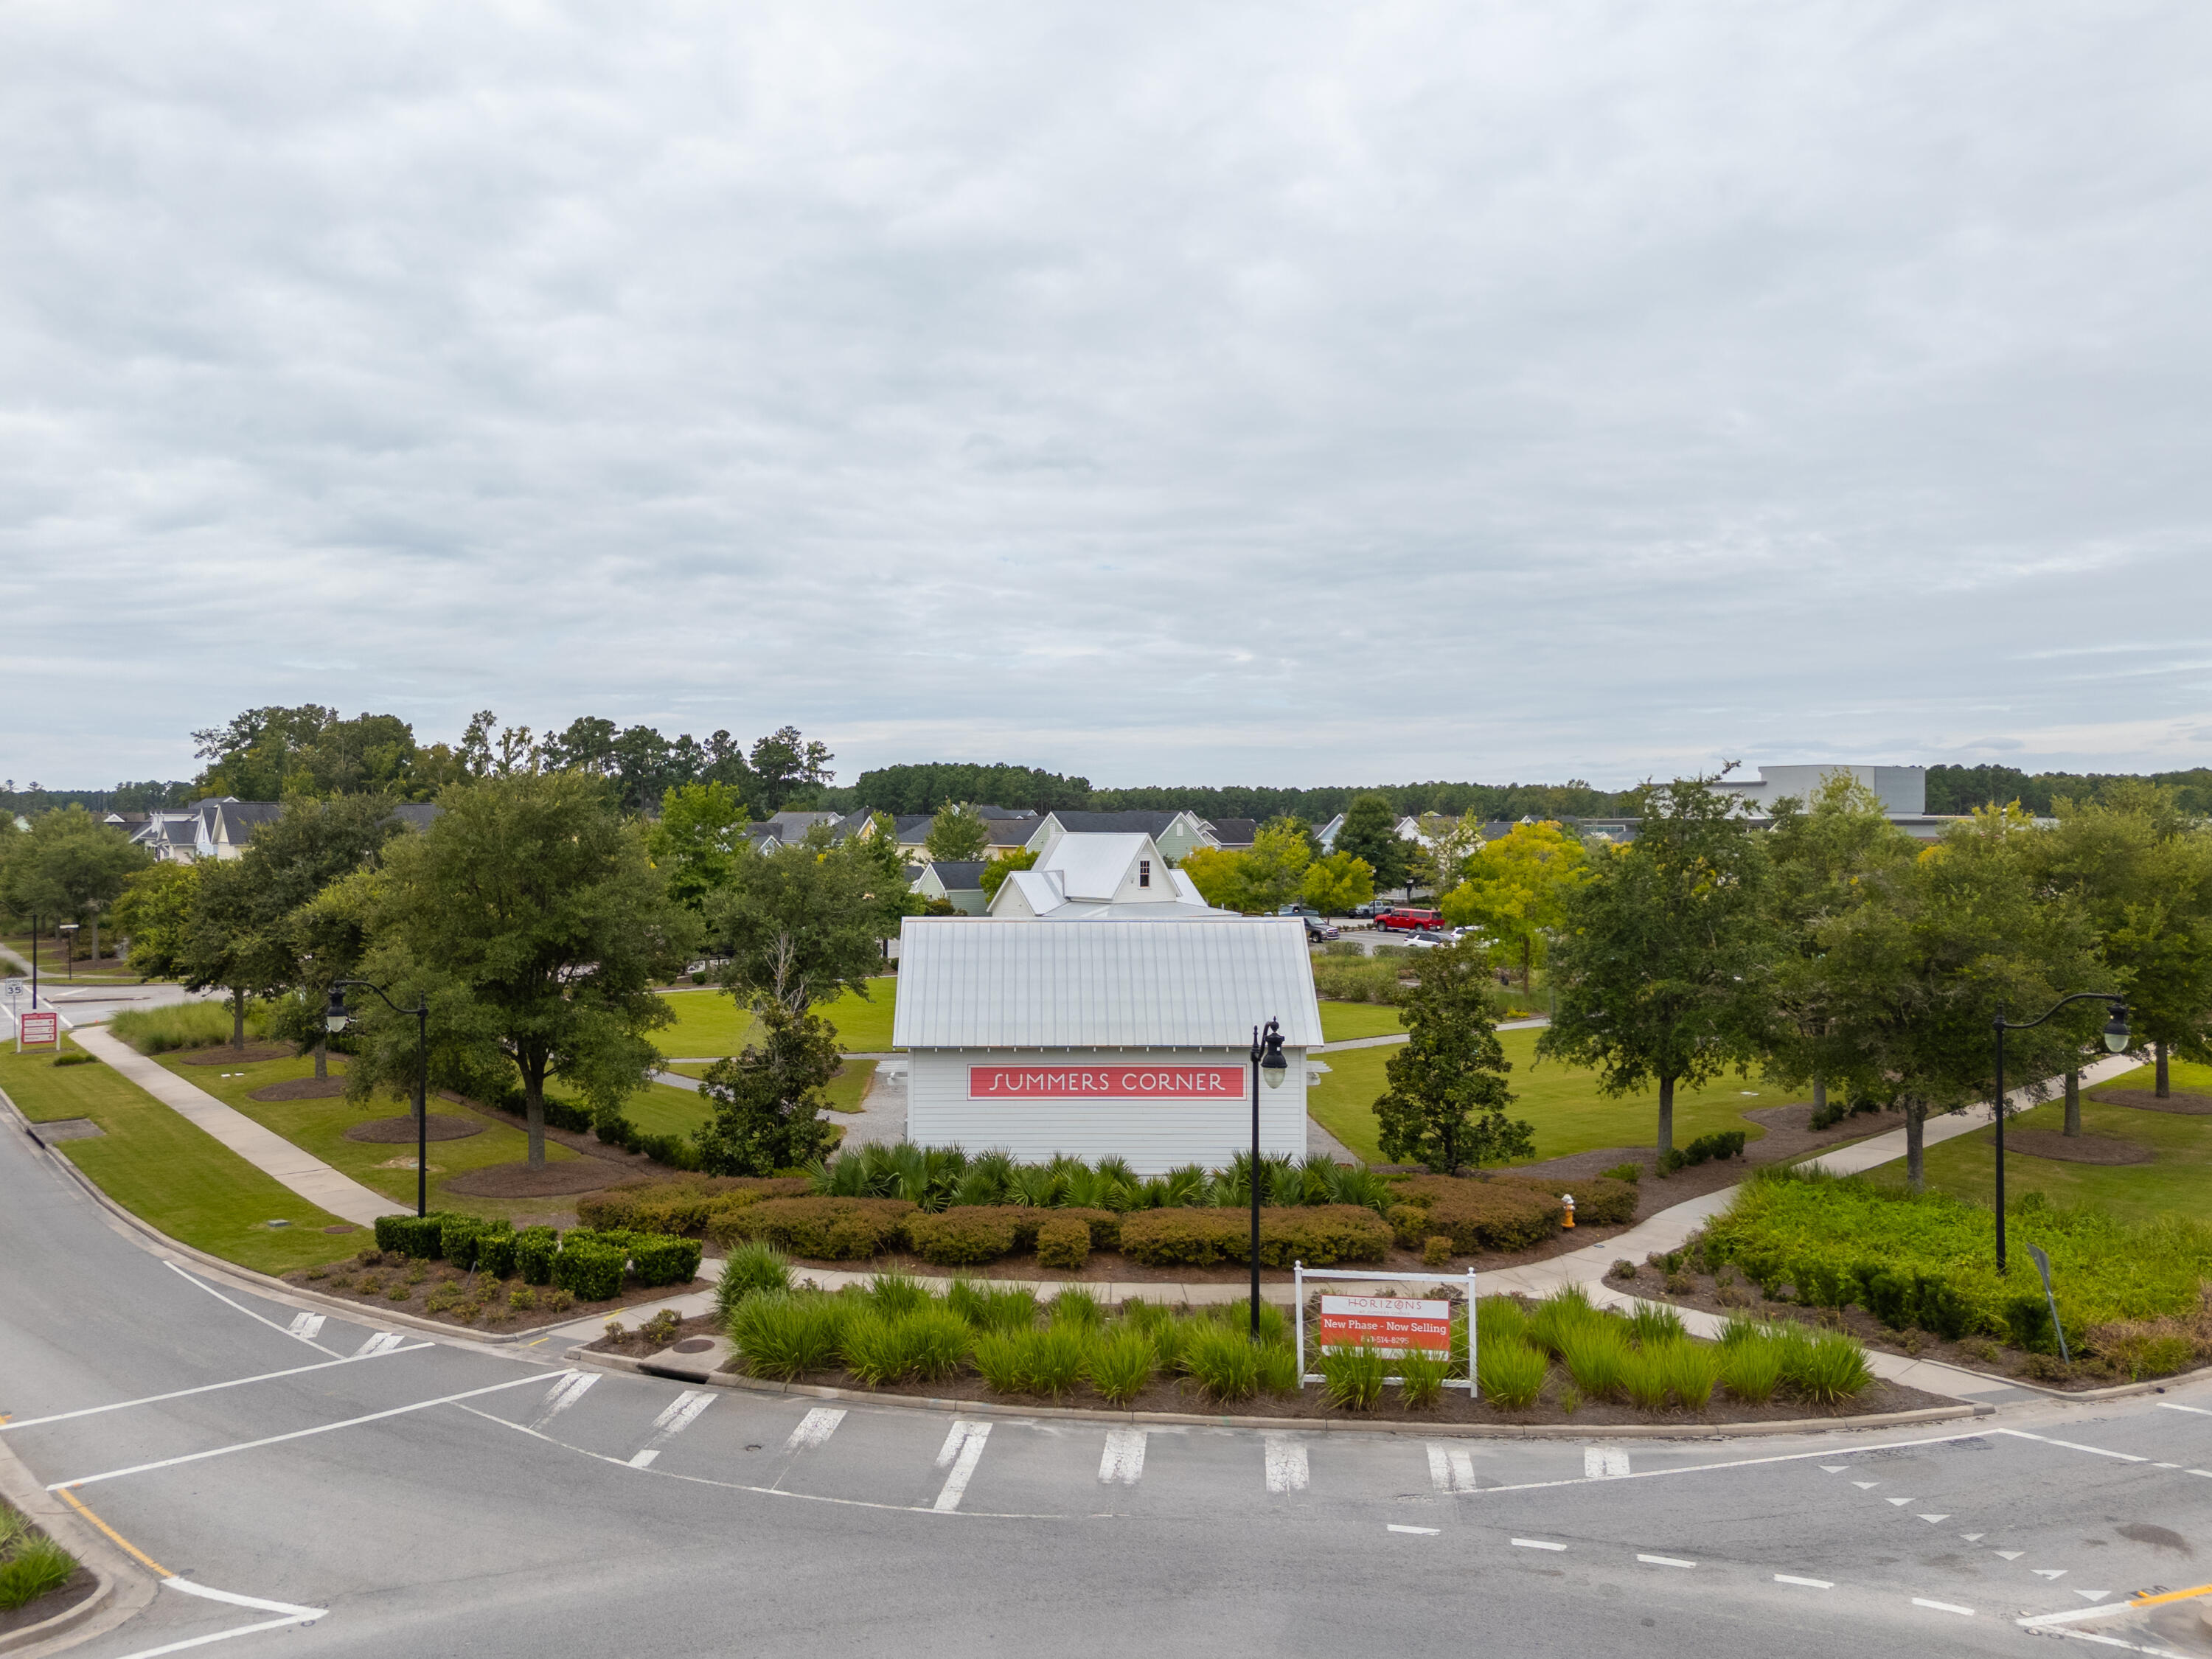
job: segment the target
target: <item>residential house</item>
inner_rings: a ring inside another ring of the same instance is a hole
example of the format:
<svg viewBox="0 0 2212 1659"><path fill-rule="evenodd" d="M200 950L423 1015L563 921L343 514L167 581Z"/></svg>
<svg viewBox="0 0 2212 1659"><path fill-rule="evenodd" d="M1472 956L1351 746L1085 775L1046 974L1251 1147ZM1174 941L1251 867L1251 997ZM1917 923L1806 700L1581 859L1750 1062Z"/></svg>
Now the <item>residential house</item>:
<svg viewBox="0 0 2212 1659"><path fill-rule="evenodd" d="M131 836L131 842L146 848L157 860L173 862L205 859L234 860L241 856L255 830L281 816L284 807L282 802L246 802L233 797L207 798L185 809L161 809L145 815L145 822ZM392 812L407 828L422 830L441 810L429 804L394 804Z"/></svg>
<svg viewBox="0 0 2212 1659"><path fill-rule="evenodd" d="M1248 818L1215 818L1206 821L1206 827L1212 837L1214 845L1225 851L1249 851L1255 841L1258 821Z"/></svg>
<svg viewBox="0 0 2212 1659"><path fill-rule="evenodd" d="M1024 844L1042 854L1063 836L1073 834L1143 835L1152 839L1159 855L1173 865L1199 848L1218 844L1208 823L1189 811L1098 812L1058 810L1044 814Z"/></svg>
<svg viewBox="0 0 2212 1659"><path fill-rule="evenodd" d="M1204 921L1236 918L1238 913L1209 907L1185 873L1171 867L1151 836L1142 834L1070 833L1060 836L1042 851L1032 870L1012 872L988 907L991 918L1011 921Z"/></svg>
<svg viewBox="0 0 2212 1659"><path fill-rule="evenodd" d="M926 899L942 899L966 915L981 916L988 913L987 899L981 879L987 860L932 861L920 866L909 884L912 891Z"/></svg>

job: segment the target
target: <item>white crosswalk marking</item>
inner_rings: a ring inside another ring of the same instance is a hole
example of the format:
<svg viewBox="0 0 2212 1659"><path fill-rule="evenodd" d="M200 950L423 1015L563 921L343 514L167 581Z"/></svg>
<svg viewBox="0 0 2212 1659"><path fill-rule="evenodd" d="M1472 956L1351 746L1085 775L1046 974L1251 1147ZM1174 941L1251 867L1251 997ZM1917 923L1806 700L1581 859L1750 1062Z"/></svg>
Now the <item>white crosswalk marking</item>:
<svg viewBox="0 0 2212 1659"><path fill-rule="evenodd" d="M1626 1477L1631 1474L1629 1455L1625 1449L1591 1446L1584 1448L1584 1478L1601 1479Z"/></svg>
<svg viewBox="0 0 2212 1659"><path fill-rule="evenodd" d="M363 1358L386 1352L400 1346L405 1339L398 1333L380 1333L370 1335L356 1352L355 1358Z"/></svg>
<svg viewBox="0 0 2212 1659"><path fill-rule="evenodd" d="M1438 1443L1429 1443L1426 1449L1430 1474L1433 1489L1441 1492L1472 1492L1477 1490L1471 1451L1463 1446L1450 1446Z"/></svg>
<svg viewBox="0 0 2212 1659"><path fill-rule="evenodd" d="M659 1431L658 1438L664 1440L680 1433L713 1403L714 1396L710 1392L685 1390L653 1420L653 1427Z"/></svg>
<svg viewBox="0 0 2212 1659"><path fill-rule="evenodd" d="M1146 1431L1141 1429L1119 1428L1108 1431L1098 1474L1100 1483L1135 1486L1141 1477L1146 1446Z"/></svg>
<svg viewBox="0 0 2212 1659"><path fill-rule="evenodd" d="M659 1450L654 1448L647 1448L634 1455L629 1462L629 1467L641 1468L649 1467L659 1455Z"/></svg>
<svg viewBox="0 0 2212 1659"><path fill-rule="evenodd" d="M1269 1434L1264 1437L1267 1490L1273 1494L1306 1491L1310 1479L1307 1446L1303 1442L1281 1434Z"/></svg>
<svg viewBox="0 0 2212 1659"><path fill-rule="evenodd" d="M319 1334L325 1321L325 1316L320 1314L302 1311L297 1314L288 1328L288 1334L295 1337L311 1341Z"/></svg>
<svg viewBox="0 0 2212 1659"><path fill-rule="evenodd" d="M598 1373L577 1372L568 1374L558 1382L545 1397L540 1412L529 1425L532 1430L542 1429L550 1420L580 1400L599 1380Z"/></svg>
<svg viewBox="0 0 2212 1659"><path fill-rule="evenodd" d="M950 1473L933 1506L936 1510L945 1512L957 1510L981 1458L991 1429L990 1423L955 1419L936 1460L938 1468L950 1468Z"/></svg>
<svg viewBox="0 0 2212 1659"><path fill-rule="evenodd" d="M819 1407L811 1410L794 1429L787 1441L786 1450L792 1452L818 1449L825 1443L845 1417L847 1412L841 1408Z"/></svg>

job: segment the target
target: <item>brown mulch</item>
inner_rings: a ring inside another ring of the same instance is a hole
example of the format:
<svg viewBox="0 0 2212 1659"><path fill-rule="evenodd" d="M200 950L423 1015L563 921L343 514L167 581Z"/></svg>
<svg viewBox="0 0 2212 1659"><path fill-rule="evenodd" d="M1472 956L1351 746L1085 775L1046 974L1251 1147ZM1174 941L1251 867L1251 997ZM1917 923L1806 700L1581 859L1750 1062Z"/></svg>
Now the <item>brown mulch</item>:
<svg viewBox="0 0 2212 1659"><path fill-rule="evenodd" d="M548 1123L542 1131L547 1139L590 1158L625 1167L627 1171L639 1176L672 1173L666 1166L657 1164L641 1153L634 1153L598 1139L593 1133L558 1128ZM469 1109L487 1119L527 1133L527 1117L497 1109L452 1091L440 1091L440 1098ZM590 1190L581 1188L564 1189L573 1191Z"/></svg>
<svg viewBox="0 0 2212 1659"><path fill-rule="evenodd" d="M414 1144L418 1139L416 1120L410 1115L363 1121L344 1129L343 1137L349 1140L377 1144ZM430 1141L455 1140L483 1133L484 1125L473 1118L428 1114L422 1136Z"/></svg>
<svg viewBox="0 0 2212 1659"><path fill-rule="evenodd" d="M295 1057L296 1051L291 1044L264 1042L249 1042L242 1051L227 1043L213 1047L173 1052L169 1056L181 1064L197 1066L221 1066L256 1063L267 1060Z"/></svg>
<svg viewBox="0 0 2212 1659"><path fill-rule="evenodd" d="M2088 1097L2096 1102L2130 1108L2182 1115L2212 1115L2212 1096L2176 1092L2161 1100L2153 1091L2107 1089L2093 1091Z"/></svg>
<svg viewBox="0 0 2212 1659"><path fill-rule="evenodd" d="M596 1159L576 1159L548 1164L534 1170L525 1161L489 1166L457 1176L447 1182L447 1190L458 1194L496 1198L543 1197L580 1194L614 1185L621 1177L621 1172Z"/></svg>
<svg viewBox="0 0 2212 1659"><path fill-rule="evenodd" d="M0 1638L52 1619L76 1605L96 1590L99 1580L91 1570L80 1565L63 1583L52 1591L13 1611L0 1610Z"/></svg>
<svg viewBox="0 0 2212 1659"><path fill-rule="evenodd" d="M2057 1131L2013 1127L2007 1129L2006 1140L2008 1152L2049 1159L2097 1165L2142 1164L2154 1161L2154 1149L2121 1138L2087 1134L2069 1137Z"/></svg>
<svg viewBox="0 0 2212 1659"><path fill-rule="evenodd" d="M648 1343L634 1327L626 1327L624 1334L619 1340L603 1336L587 1345L587 1352L619 1353L639 1358L661 1352L663 1346L679 1346L687 1341L697 1341L701 1346L693 1352L704 1352L713 1345L705 1340L722 1334L720 1315L713 1312L686 1317L680 1322L675 1343L660 1345Z"/></svg>
<svg viewBox="0 0 2212 1659"><path fill-rule="evenodd" d="M534 1308L519 1310L510 1308L508 1297L522 1285L520 1278L500 1281L462 1272L442 1261L422 1262L427 1271L422 1281L410 1286L405 1281L410 1263L393 1255L365 1268L357 1260L330 1267L298 1269L282 1276L288 1283L381 1310L401 1311L459 1327L495 1331L537 1327L598 1315L612 1315L629 1306L661 1302L705 1286L702 1284L654 1287L629 1286L620 1297L605 1301L573 1303L564 1310L550 1307L550 1287L533 1288ZM432 1314L425 1304L431 1291L449 1283L482 1294L487 1304L472 1318L461 1318L454 1308ZM389 1295L392 1289L404 1289L407 1294L396 1301ZM373 1287L364 1291L361 1282L365 1277L374 1280Z"/></svg>
<svg viewBox="0 0 2212 1659"><path fill-rule="evenodd" d="M1746 1168L1788 1162L1825 1149L1904 1127L1903 1113L1866 1113L1848 1116L1824 1131L1808 1127L1813 1109L1809 1102L1753 1109L1741 1115L1765 1128L1765 1135L1747 1144L1740 1158L1714 1160L1686 1167L1666 1177L1657 1175L1657 1154L1651 1146L1598 1149L1540 1163L1515 1166L1506 1173L1566 1179L1589 1178L1626 1162L1640 1165L1638 1215L1648 1214L1741 1182ZM1598 1231L1577 1228L1572 1235L1561 1235L1571 1244L1595 1243L1606 1235Z"/></svg>
<svg viewBox="0 0 2212 1659"><path fill-rule="evenodd" d="M307 1077L276 1083L251 1092L248 1098L272 1103L295 1100L334 1098L343 1095L347 1083L343 1076L335 1075L321 1079Z"/></svg>

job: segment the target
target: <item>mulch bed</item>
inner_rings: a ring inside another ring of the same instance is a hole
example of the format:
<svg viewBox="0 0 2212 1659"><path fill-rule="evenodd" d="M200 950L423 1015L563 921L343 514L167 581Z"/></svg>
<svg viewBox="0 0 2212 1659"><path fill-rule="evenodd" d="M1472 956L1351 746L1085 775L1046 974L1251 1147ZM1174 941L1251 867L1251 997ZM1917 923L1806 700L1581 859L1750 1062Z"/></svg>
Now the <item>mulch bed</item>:
<svg viewBox="0 0 2212 1659"><path fill-rule="evenodd" d="M98 1578L88 1568L81 1565L56 1589L13 1611L0 1610L0 1638L43 1622L69 1610L97 1590Z"/></svg>
<svg viewBox="0 0 2212 1659"><path fill-rule="evenodd" d="M2092 1091L2088 1097L2095 1101L2130 1108L2181 1115L2212 1115L2212 1096L2177 1092L2161 1100L2153 1091L2107 1089Z"/></svg>
<svg viewBox="0 0 2212 1659"><path fill-rule="evenodd" d="M1978 1338L1953 1343L1925 1332L1895 1332L1861 1309L1818 1309L1763 1300L1759 1289L1730 1270L1725 1285L1711 1274L1683 1270L1671 1275L1656 1265L1642 1265L1635 1280L1606 1278L1608 1287L1647 1300L1700 1310L1723 1316L1737 1314L1793 1320L1820 1328L1845 1331L1875 1351L1935 1361L2006 1382L2024 1379L2043 1388L2082 1391L2125 1382L2130 1379L2094 1358L2078 1359L2070 1369L2061 1365L2056 1355L2029 1355Z"/></svg>
<svg viewBox="0 0 2212 1659"><path fill-rule="evenodd" d="M264 1042L249 1042L242 1051L228 1043L209 1048L172 1052L169 1056L181 1064L195 1066L224 1066L256 1063L273 1060L295 1057L297 1052L291 1044Z"/></svg>
<svg viewBox="0 0 2212 1659"><path fill-rule="evenodd" d="M624 1173L600 1160L584 1158L548 1164L534 1170L526 1161L498 1164L465 1172L447 1182L447 1191L462 1195L495 1198L542 1197L582 1194L613 1185L622 1180Z"/></svg>
<svg viewBox="0 0 2212 1659"><path fill-rule="evenodd" d="M597 1316L611 1316L630 1306L662 1302L706 1287L704 1283L658 1287L626 1287L622 1296L606 1301L574 1301L564 1308L553 1307L550 1287L524 1287L519 1278L501 1281L459 1271L442 1261L410 1262L399 1256L380 1256L372 1249L362 1253L378 1259L367 1266L359 1259L329 1267L297 1269L282 1276L289 1284L383 1310L404 1312L459 1328L493 1331L529 1328ZM446 1284L483 1295L485 1304L471 1317L463 1318L458 1308L432 1313L426 1305L430 1293ZM514 1310L508 1303L513 1291L532 1288L535 1307ZM426 1269L423 1279L413 1285L405 1282L416 1264ZM396 1300L389 1293L396 1288L407 1293ZM364 1276L375 1281L371 1288L362 1289Z"/></svg>
<svg viewBox="0 0 2212 1659"><path fill-rule="evenodd" d="M659 1352L672 1344L647 1342L634 1326L626 1326L623 1336L619 1340L603 1336L587 1345L587 1352L617 1353L640 1358ZM719 1314L710 1313L687 1317L679 1322L676 1344L694 1340L702 1343L700 1352L713 1346L704 1339L721 1334L721 1321Z"/></svg>
<svg viewBox="0 0 2212 1659"><path fill-rule="evenodd" d="M2089 1134L2069 1137L2058 1131L2015 1127L2007 1129L2006 1141L2008 1152L2054 1160L2106 1166L2148 1164L2156 1157L2152 1148L2119 1138Z"/></svg>
<svg viewBox="0 0 2212 1659"><path fill-rule="evenodd" d="M347 1085L342 1074L319 1079L307 1077L276 1083L251 1092L248 1097L256 1101L272 1103L307 1099L336 1098L343 1096Z"/></svg>
<svg viewBox="0 0 2212 1659"><path fill-rule="evenodd" d="M675 1173L642 1154L631 1152L598 1139L593 1133L558 1128L549 1124L542 1131L547 1139L590 1158L625 1167L626 1171L640 1175ZM440 1098L463 1107L487 1119L527 1133L527 1117L498 1109L451 1091L440 1091Z"/></svg>
<svg viewBox="0 0 2212 1659"><path fill-rule="evenodd" d="M348 1127L343 1135L348 1140L377 1144L415 1144L418 1139L416 1120L410 1115L368 1120ZM447 1141L465 1138L483 1133L484 1125L474 1119L430 1113L423 1127L423 1137L431 1141Z"/></svg>

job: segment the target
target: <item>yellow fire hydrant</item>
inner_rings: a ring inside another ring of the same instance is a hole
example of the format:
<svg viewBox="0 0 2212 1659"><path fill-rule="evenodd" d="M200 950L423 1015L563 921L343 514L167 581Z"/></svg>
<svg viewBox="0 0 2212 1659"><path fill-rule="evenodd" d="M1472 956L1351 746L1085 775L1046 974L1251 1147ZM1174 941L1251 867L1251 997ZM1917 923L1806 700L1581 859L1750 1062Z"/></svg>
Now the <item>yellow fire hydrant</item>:
<svg viewBox="0 0 2212 1659"><path fill-rule="evenodd" d="M1564 1209L1564 1229L1572 1230L1575 1225L1575 1201L1571 1194L1565 1194L1562 1200Z"/></svg>

